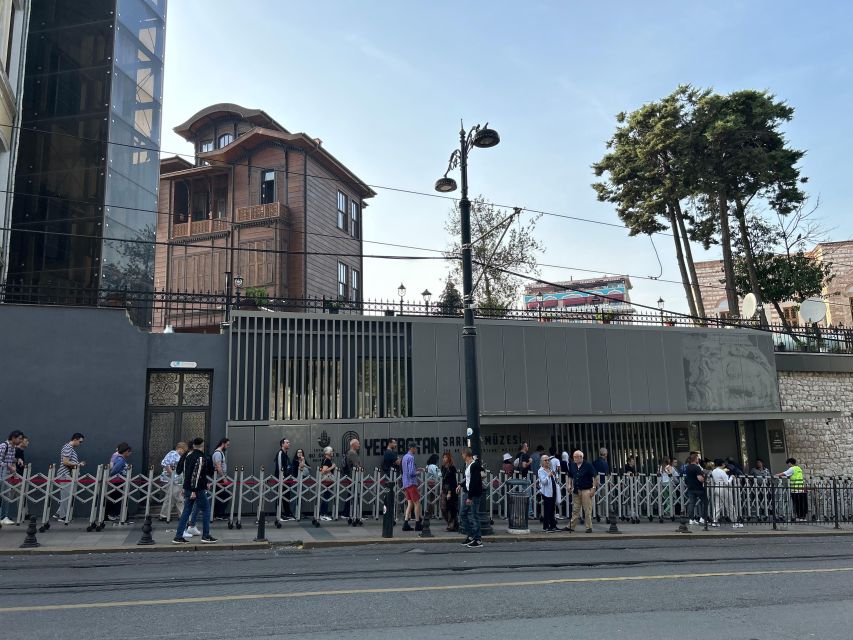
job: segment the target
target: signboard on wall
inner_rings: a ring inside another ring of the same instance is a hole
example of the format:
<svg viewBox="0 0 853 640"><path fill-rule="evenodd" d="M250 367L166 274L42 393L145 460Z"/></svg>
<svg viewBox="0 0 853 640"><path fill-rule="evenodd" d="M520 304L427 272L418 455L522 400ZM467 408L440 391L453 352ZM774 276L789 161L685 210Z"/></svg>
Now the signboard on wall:
<svg viewBox="0 0 853 640"><path fill-rule="evenodd" d="M770 449L771 453L785 453L786 449L783 429L778 429L772 428L768 430L768 436L770 444Z"/></svg>
<svg viewBox="0 0 853 640"><path fill-rule="evenodd" d="M675 451L678 452L689 452L691 449L690 445L689 428L687 427L673 427L673 436Z"/></svg>

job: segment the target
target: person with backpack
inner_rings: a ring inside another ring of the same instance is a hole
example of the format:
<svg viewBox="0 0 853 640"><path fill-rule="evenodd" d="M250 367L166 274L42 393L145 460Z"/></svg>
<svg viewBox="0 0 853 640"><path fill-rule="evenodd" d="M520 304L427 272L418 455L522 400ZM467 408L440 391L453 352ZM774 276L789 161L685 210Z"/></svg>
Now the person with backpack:
<svg viewBox="0 0 853 640"><path fill-rule="evenodd" d="M6 441L0 444L0 489L2 489L6 481L15 474L16 470L15 452L17 447L24 435L20 430L14 430L9 435ZM7 500L2 500L2 494L0 494L0 524L7 526L15 524L9 517L11 503Z"/></svg>
<svg viewBox="0 0 853 640"><path fill-rule="evenodd" d="M198 506L202 519L203 530L201 543L216 543L217 539L210 535L210 506L208 491L211 486L209 478L214 472L214 466L211 460L204 452L204 438L197 437L192 442L192 450L179 461L176 472L183 475L184 507L172 544L185 544L187 541L184 535L189 519L194 507Z"/></svg>
<svg viewBox="0 0 853 640"><path fill-rule="evenodd" d="M215 472L215 477L220 489L224 487L224 479L227 479L227 450L230 446L230 438L224 437L218 443L211 457ZM228 520L226 500L216 500L213 509L213 517L217 520ZM237 487L232 486L235 492Z"/></svg>

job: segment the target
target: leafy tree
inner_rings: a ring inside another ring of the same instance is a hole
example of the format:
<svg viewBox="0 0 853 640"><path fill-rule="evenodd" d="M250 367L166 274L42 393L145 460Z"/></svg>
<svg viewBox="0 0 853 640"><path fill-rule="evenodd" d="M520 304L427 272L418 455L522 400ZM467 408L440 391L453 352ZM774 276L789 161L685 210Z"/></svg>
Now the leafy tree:
<svg viewBox="0 0 853 640"><path fill-rule="evenodd" d="M649 234L669 229L673 237L680 274L691 315L704 317L705 313L685 221L687 217L680 203L692 193L695 179L693 156L695 135L691 118L693 105L707 94L688 86L682 86L662 100L645 105L630 114L620 113L617 117L617 130L607 144L609 152L592 167L597 177L607 174L607 180L592 184L600 200L614 203L620 218L629 229L630 235Z"/></svg>
<svg viewBox="0 0 853 640"><path fill-rule="evenodd" d="M443 316L455 316L462 315L463 309L463 302L462 295L456 287L452 280L448 278L445 286L435 305L436 313Z"/></svg>
<svg viewBox="0 0 853 640"><path fill-rule="evenodd" d="M793 117L793 109L767 92L744 90L724 96L708 93L695 100L694 127L699 134L694 139L695 147L693 157L698 159L696 190L715 203L723 258L727 297L730 313L737 315L738 305L732 248L730 216L734 216L738 224L739 241L751 291L761 303L761 286L746 217L747 208L755 198L764 198L773 209L783 215L791 212L805 197L798 185L802 180L796 165L805 153L789 148L779 127ZM766 318L762 312L761 322L766 325Z"/></svg>
<svg viewBox="0 0 853 640"><path fill-rule="evenodd" d="M539 275L537 254L543 251L543 245L534 237L535 225L540 216L531 217L524 223L516 219L504 222L508 216L507 212L487 202L480 195L471 202L471 222L474 299L480 308L507 309L517 300L523 279L505 272L506 270ZM445 228L453 240L445 255L454 258L460 254L461 248L459 238L461 234L459 207L455 204L446 221ZM461 263L456 259L449 279L461 288Z"/></svg>
<svg viewBox="0 0 853 640"><path fill-rule="evenodd" d="M775 222L769 222L761 216L754 214L745 216L749 238L753 251L753 258L761 299L773 306L789 334L792 329L781 307L781 302L792 301L797 303L821 295L826 284L834 278L831 262L821 262L806 253L807 243L820 239L821 231L811 218L815 208L809 211L802 205L789 215L777 213ZM742 295L754 290L742 243L739 237L735 242L736 256L734 267L737 292Z"/></svg>

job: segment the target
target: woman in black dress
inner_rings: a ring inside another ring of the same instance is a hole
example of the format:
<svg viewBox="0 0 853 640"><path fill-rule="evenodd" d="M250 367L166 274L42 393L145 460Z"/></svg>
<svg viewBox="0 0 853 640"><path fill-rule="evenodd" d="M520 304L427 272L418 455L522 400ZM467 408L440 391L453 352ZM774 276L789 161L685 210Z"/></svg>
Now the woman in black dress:
<svg viewBox="0 0 853 640"><path fill-rule="evenodd" d="M452 455L449 451L445 451L442 457L441 478L442 483L441 490L441 510L447 524L446 531L458 531L458 497L456 492L457 486L457 471L453 461Z"/></svg>

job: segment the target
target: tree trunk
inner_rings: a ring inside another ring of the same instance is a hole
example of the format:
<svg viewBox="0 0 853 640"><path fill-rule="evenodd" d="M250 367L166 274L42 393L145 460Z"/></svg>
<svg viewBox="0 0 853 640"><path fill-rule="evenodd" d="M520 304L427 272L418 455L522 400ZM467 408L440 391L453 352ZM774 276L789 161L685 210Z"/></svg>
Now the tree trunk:
<svg viewBox="0 0 853 640"><path fill-rule="evenodd" d="M802 342L799 337L794 333L793 328L790 323L785 316L782 308L779 302L775 301L772 304L781 320L782 323L785 330L793 339L798 345L803 343Z"/></svg>
<svg viewBox="0 0 853 640"><path fill-rule="evenodd" d="M685 259L689 273L693 289L693 295L698 315L703 318L707 317L693 257L689 237L687 233L680 204L676 201L676 216L679 228L684 245Z"/></svg>
<svg viewBox="0 0 853 640"><path fill-rule="evenodd" d="M759 320L760 326L764 327L768 326L767 318L764 310L754 255L752 249L747 226L745 214L745 207L740 199L735 199L735 205L741 239L744 248L744 252L750 284L750 288L756 299L756 304L759 311Z"/></svg>
<svg viewBox="0 0 853 640"><path fill-rule="evenodd" d="M673 207L667 207L670 219L673 238L674 240L678 265L681 275L682 282L689 307L689 312L694 318L698 315L685 263L679 231L679 228L676 220L677 216Z"/></svg>
<svg viewBox="0 0 853 640"><path fill-rule="evenodd" d="M724 189L719 192L719 208L720 224L726 294L730 318L739 318L740 314L734 274L734 268L730 229L728 215L728 205L727 196Z"/></svg>

